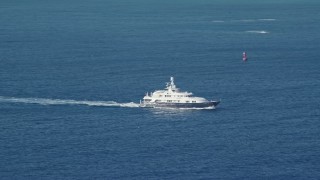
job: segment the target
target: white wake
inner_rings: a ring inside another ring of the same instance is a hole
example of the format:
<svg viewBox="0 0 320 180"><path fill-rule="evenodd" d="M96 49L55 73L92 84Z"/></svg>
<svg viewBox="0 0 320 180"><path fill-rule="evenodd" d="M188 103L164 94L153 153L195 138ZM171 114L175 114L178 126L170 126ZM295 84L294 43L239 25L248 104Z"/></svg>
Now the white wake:
<svg viewBox="0 0 320 180"><path fill-rule="evenodd" d="M95 106L114 107L139 107L139 104L137 103L132 102L126 103L120 103L113 101L90 101L84 100L86 101L70 100L55 99L35 98L24 98L8 97L4 97L0 96L0 102L19 103L35 104L46 105L80 105Z"/></svg>

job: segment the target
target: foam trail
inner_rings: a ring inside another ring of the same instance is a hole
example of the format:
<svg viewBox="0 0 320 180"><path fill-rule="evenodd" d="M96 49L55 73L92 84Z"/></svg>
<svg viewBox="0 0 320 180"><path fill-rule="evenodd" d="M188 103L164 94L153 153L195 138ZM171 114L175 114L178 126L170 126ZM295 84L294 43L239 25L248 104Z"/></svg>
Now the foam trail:
<svg viewBox="0 0 320 180"><path fill-rule="evenodd" d="M0 96L0 102L20 103L32 104L49 105L80 105L95 106L114 107L139 107L139 104L133 102L127 103L120 103L113 101L85 101L69 100L55 99L35 98L24 98L8 97L4 97Z"/></svg>

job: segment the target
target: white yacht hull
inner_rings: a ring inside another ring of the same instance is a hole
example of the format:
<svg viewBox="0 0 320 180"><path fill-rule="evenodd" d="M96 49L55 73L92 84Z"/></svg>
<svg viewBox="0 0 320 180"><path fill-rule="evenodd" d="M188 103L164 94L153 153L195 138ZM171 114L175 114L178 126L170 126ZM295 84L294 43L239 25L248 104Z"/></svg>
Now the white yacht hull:
<svg viewBox="0 0 320 180"><path fill-rule="evenodd" d="M164 103L144 103L140 104L140 107L153 108L159 108L163 107L164 108L214 108L221 102L219 101L208 101L210 102L200 103L166 103L168 102Z"/></svg>

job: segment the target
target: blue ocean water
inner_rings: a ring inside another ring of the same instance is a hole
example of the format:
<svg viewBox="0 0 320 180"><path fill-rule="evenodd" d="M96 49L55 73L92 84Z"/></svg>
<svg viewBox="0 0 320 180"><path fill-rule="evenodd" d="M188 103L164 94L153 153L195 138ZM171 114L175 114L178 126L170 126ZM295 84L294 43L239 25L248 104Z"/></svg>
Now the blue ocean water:
<svg viewBox="0 0 320 180"><path fill-rule="evenodd" d="M173 1L137 0L112 0L70 1L0 0L0 179L320 179L320 173L320 105L320 61L320 2L299 0L258 2L251 0L234 1L212 0L177 0ZM137 108L136 105L146 92L164 88L170 76L174 76L178 87L209 99L222 100L216 110L178 110ZM249 60L245 63L241 60L243 51L247 52Z"/></svg>

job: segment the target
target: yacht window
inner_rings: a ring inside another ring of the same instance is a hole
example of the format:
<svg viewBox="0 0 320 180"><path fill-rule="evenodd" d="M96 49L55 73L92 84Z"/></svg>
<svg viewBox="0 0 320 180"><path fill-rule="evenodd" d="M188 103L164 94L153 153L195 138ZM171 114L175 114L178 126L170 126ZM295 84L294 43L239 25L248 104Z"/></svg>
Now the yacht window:
<svg viewBox="0 0 320 180"><path fill-rule="evenodd" d="M189 101L186 101L186 103L189 103Z"/></svg>
<svg viewBox="0 0 320 180"><path fill-rule="evenodd" d="M167 102L172 102L172 100L167 100Z"/></svg>
<svg viewBox="0 0 320 180"><path fill-rule="evenodd" d="M194 103L196 103L196 101L191 101Z"/></svg>

